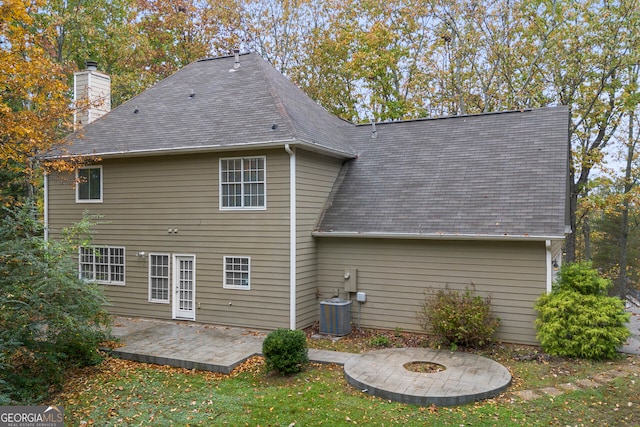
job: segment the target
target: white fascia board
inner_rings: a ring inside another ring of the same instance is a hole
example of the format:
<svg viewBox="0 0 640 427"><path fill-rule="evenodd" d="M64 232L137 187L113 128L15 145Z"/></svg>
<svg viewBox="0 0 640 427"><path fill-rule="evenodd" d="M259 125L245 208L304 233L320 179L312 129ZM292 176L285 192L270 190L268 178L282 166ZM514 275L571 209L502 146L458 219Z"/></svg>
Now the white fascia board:
<svg viewBox="0 0 640 427"><path fill-rule="evenodd" d="M57 156L52 156L49 158L58 158L62 159L67 158L121 158L159 156L173 154L189 154L204 153L220 151L237 151L276 148L281 148L286 144L333 157L342 158L353 158L357 157L355 154L337 150L330 149L303 141L290 139L269 141L240 143L229 145L218 145L165 148L123 151L99 152L76 154L68 154Z"/></svg>
<svg viewBox="0 0 640 427"><path fill-rule="evenodd" d="M447 240L463 240L518 241L535 241L564 240L565 236L519 235L492 235L470 234L449 234L401 233L370 233L348 232L312 232L313 237L330 237L353 238L399 239Z"/></svg>

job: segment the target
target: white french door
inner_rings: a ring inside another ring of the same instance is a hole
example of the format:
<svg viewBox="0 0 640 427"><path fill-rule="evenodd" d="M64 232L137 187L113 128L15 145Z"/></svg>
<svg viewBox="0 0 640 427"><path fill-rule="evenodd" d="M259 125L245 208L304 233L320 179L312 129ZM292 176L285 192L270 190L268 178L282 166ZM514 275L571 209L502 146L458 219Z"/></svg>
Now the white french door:
<svg viewBox="0 0 640 427"><path fill-rule="evenodd" d="M173 318L182 319L195 320L195 263L195 255L174 255L174 278L173 282L174 286L173 311Z"/></svg>

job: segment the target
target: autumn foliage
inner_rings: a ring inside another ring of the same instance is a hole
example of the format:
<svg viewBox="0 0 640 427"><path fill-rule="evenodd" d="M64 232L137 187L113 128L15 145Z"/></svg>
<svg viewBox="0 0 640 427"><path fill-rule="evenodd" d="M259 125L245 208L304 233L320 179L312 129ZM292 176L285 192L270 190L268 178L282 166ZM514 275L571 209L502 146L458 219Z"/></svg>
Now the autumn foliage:
<svg viewBox="0 0 640 427"><path fill-rule="evenodd" d="M54 62L43 47L42 38L47 32L47 28L38 28L33 13L43 2L37 2L18 0L9 0L0 5L0 191L0 202L9 203L19 197L34 192L39 180L39 168L43 160L42 156L52 147L57 144L69 129L69 124L72 117L66 76L59 65Z"/></svg>

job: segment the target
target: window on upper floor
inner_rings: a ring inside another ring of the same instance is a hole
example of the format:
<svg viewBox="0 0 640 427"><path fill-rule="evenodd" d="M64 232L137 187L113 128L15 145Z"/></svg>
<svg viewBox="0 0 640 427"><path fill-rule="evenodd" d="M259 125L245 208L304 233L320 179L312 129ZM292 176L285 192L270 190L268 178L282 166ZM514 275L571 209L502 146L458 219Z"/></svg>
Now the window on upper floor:
<svg viewBox="0 0 640 427"><path fill-rule="evenodd" d="M81 203L100 203L103 199L103 189L102 166L89 166L76 169L76 202Z"/></svg>
<svg viewBox="0 0 640 427"><path fill-rule="evenodd" d="M220 159L220 209L226 210L237 209L266 209L266 158L262 156L260 157L230 158Z"/></svg>
<svg viewBox="0 0 640 427"><path fill-rule="evenodd" d="M250 290L250 258L246 257L224 256L224 278L223 287L230 289L241 289Z"/></svg>
<svg viewBox="0 0 640 427"><path fill-rule="evenodd" d="M90 281L94 281L101 284L106 284L125 285L125 247L119 247L99 246L89 247L80 247L79 252L79 270L80 278Z"/></svg>

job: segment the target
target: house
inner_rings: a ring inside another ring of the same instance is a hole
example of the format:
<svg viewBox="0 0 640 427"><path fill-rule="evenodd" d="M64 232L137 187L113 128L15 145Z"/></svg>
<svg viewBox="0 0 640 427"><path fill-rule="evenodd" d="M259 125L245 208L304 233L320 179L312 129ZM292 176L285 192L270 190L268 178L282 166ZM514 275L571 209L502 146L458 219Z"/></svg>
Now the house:
<svg viewBox="0 0 640 427"><path fill-rule="evenodd" d="M479 295L491 295L494 312L503 320L497 338L515 343L535 343L533 302L551 286L566 231L569 145L568 140L569 112L563 107L362 125L351 124L331 115L255 53L196 61L81 129L60 156L82 156L89 161L72 176L58 173L47 176L45 201L47 229L52 239L86 212L102 215L102 222L95 228L93 246L79 249L78 264L80 276L104 284L112 314L186 320L252 328L304 328L319 320L319 303L335 296L352 300L352 323L364 327L421 331L416 318L426 289L473 287ZM366 302L356 302L356 292L361 292Z"/></svg>

